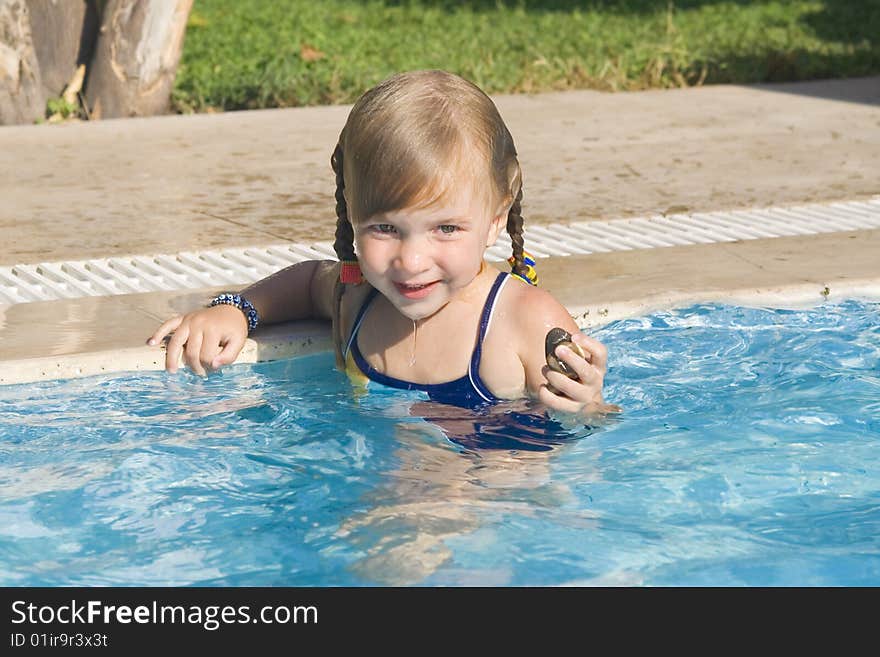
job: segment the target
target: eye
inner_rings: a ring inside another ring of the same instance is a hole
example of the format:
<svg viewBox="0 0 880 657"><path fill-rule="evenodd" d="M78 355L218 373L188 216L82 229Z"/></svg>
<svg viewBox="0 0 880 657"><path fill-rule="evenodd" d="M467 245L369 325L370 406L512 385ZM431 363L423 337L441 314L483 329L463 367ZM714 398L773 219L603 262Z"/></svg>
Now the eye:
<svg viewBox="0 0 880 657"><path fill-rule="evenodd" d="M438 228L442 234L449 235L453 234L459 230L459 226L448 224L440 225Z"/></svg>
<svg viewBox="0 0 880 657"><path fill-rule="evenodd" d="M381 223L379 224L374 224L370 226L370 230L377 233L382 234L392 234L396 232L396 229L393 225L385 223Z"/></svg>

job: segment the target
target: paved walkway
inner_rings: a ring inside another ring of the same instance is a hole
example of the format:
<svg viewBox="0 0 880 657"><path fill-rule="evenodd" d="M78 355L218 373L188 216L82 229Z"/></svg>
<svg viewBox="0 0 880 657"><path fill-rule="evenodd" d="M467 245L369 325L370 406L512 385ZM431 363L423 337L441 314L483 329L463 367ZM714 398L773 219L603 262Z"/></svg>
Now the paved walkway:
<svg viewBox="0 0 880 657"><path fill-rule="evenodd" d="M132 254L146 254L332 239L334 182L328 159L349 108L337 106L118 120L91 123L0 128L0 266ZM863 199L880 192L880 77L849 80L746 87L724 86L611 94L586 91L496 98L520 150L525 182L525 216L529 224L638 216L667 211L690 212L832 200Z"/></svg>
<svg viewBox="0 0 880 657"><path fill-rule="evenodd" d="M0 128L0 266L29 263L331 239L333 227L333 179L327 159L349 108L325 107L41 126ZM526 178L526 220L532 224L648 215L669 210L677 213L869 198L880 195L880 78L751 87L719 86L694 89L613 94L574 92L496 99L517 141ZM617 317L695 301L752 299L777 306L862 295L880 298L880 230L863 231L634 251L542 260L542 281L585 326ZM0 383L161 367L165 354L142 343L160 320L201 305L214 289L79 299L0 306ZM305 323L262 330L243 352L241 360L273 358L328 347L323 327Z"/></svg>

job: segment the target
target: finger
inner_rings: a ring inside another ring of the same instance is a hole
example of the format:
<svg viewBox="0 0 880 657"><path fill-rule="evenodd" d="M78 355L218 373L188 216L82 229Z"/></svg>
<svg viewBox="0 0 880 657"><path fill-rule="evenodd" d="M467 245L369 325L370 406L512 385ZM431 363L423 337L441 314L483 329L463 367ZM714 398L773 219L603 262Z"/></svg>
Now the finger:
<svg viewBox="0 0 880 657"><path fill-rule="evenodd" d="M224 335L221 331L208 327L203 332L199 356L199 361L202 367L207 371L213 369L213 362L221 351L225 341Z"/></svg>
<svg viewBox="0 0 880 657"><path fill-rule="evenodd" d="M623 409L619 405L613 404L608 404L603 402L599 403L594 402L585 406L584 407L581 412L582 415L599 420L605 419L610 415L617 415L622 413Z"/></svg>
<svg viewBox="0 0 880 657"><path fill-rule="evenodd" d="M183 319L183 315L178 315L166 321L159 326L154 333L147 341L148 345L153 346L157 345L164 337L179 327Z"/></svg>
<svg viewBox="0 0 880 657"><path fill-rule="evenodd" d="M220 335L210 332L206 332L203 337L201 348L199 354L199 362L201 367L207 374L210 370L214 369L212 365L215 358L222 348Z"/></svg>
<svg viewBox="0 0 880 657"><path fill-rule="evenodd" d="M589 387L578 381L573 380L563 375L548 368L548 371L544 374L548 384L551 388L551 392L555 392L559 396L573 400L582 405L591 402L595 394L595 386Z"/></svg>
<svg viewBox="0 0 880 657"><path fill-rule="evenodd" d="M191 335L186 344L184 352L186 365L198 376L206 376L206 373L201 364L200 358L200 354L203 341L203 333L196 333Z"/></svg>
<svg viewBox="0 0 880 657"><path fill-rule="evenodd" d="M593 385L598 374L597 370L593 365L571 349L564 346L558 346L555 351L556 357L564 362L575 372L581 384L588 385Z"/></svg>
<svg viewBox="0 0 880 657"><path fill-rule="evenodd" d="M186 325L178 327L168 342L166 348L165 369L170 373L176 373L179 367L183 347L186 343L189 336L189 327Z"/></svg>
<svg viewBox="0 0 880 657"><path fill-rule="evenodd" d="M233 363L244 346L246 338L240 335L236 335L227 340L220 352L215 357L211 365L214 369L218 369L223 366Z"/></svg>
<svg viewBox="0 0 880 657"><path fill-rule="evenodd" d="M548 407L558 411L569 413L579 413L584 403L574 401L566 397L562 397L556 394L545 385L542 385L538 391L538 399Z"/></svg>
<svg viewBox="0 0 880 657"><path fill-rule="evenodd" d="M603 343L582 333L577 333L572 336L574 342L580 346L591 356L589 360L595 367L601 371L607 370L607 349Z"/></svg>

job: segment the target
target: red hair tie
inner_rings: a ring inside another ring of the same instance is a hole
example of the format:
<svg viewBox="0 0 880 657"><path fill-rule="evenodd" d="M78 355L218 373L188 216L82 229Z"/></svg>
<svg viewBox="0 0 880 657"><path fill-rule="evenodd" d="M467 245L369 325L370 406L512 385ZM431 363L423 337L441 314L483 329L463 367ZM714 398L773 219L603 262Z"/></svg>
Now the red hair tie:
<svg viewBox="0 0 880 657"><path fill-rule="evenodd" d="M342 261L340 272L340 282L344 284L352 284L357 285L363 282L363 276L358 261L354 260L355 261Z"/></svg>

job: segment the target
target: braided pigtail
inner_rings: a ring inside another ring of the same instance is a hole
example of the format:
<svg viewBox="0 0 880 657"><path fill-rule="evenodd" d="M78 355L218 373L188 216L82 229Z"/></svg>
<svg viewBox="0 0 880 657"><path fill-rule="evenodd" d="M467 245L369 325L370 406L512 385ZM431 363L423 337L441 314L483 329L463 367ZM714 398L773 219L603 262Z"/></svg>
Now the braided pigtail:
<svg viewBox="0 0 880 657"><path fill-rule="evenodd" d="M354 249L354 231L348 216L347 203L344 194L343 159L342 141L337 144L331 158L331 166L336 176L336 190L335 194L337 221L335 236L334 249L341 263L351 263L356 262L356 257ZM344 360L342 348L343 339L341 321L341 304L346 285L339 276L336 281L334 289L334 298L332 320L332 331L337 368L344 369ZM345 265L341 264L340 269Z"/></svg>
<svg viewBox="0 0 880 657"><path fill-rule="evenodd" d="M507 231L511 238L513 254L508 260L511 265L513 275L532 285L537 285L538 279L535 267L535 262L531 255L524 250L523 225L523 218L521 214L522 187L521 184L508 213L507 226Z"/></svg>
<svg viewBox="0 0 880 657"><path fill-rule="evenodd" d="M522 275L526 274L524 259L524 241L522 232L523 220L521 213L522 187L520 187L508 213L507 224L507 230L512 242L513 252L513 258L512 269L514 274Z"/></svg>

